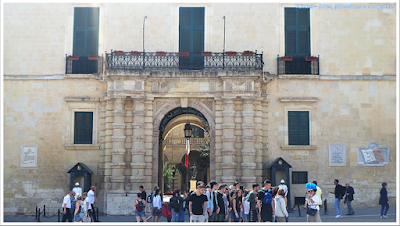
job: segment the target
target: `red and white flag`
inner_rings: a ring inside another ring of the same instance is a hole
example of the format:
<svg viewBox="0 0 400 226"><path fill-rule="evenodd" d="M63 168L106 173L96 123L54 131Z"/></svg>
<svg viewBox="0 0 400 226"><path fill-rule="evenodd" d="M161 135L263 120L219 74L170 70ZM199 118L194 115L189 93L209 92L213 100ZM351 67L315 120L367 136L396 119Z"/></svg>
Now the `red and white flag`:
<svg viewBox="0 0 400 226"><path fill-rule="evenodd" d="M188 169L189 164L189 160L190 146L189 139L186 139L186 144L185 159L185 167L187 167Z"/></svg>

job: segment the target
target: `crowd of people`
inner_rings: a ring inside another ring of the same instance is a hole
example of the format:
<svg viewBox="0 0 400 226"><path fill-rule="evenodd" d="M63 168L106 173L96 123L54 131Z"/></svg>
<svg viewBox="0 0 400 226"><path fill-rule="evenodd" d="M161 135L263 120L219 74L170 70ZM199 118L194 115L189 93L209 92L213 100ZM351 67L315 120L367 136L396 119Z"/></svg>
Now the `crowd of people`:
<svg viewBox="0 0 400 226"><path fill-rule="evenodd" d="M207 186L201 181L196 182L196 190L189 193L183 192L183 197L180 190L175 190L168 204L163 202L160 189L157 185L148 197L143 186L138 187L140 191L134 204L135 208L135 215L137 222L147 222L151 217L153 222L157 222L161 216L167 217L168 222L184 222L186 210L190 218L190 222L288 222L289 218L287 202L288 189L283 179L279 186L271 187L271 181L265 180L260 188L258 183L253 184L250 191L238 183L229 186L225 184L219 184L215 181L211 181ZM96 193L96 187L92 186L90 191L82 193L79 183L75 183L75 188L64 197L62 206L63 210L62 222L75 220L73 222L97 222L96 216L93 212ZM321 222L320 213L319 213L322 206L322 191L315 180L313 183L306 183L306 195L304 207L307 209L307 222ZM355 213L351 204L354 199L354 189L347 181L346 186L339 185L339 180L334 179L335 190L330 192L335 195L334 208L337 214L335 218L343 218L340 201L343 199L349 209L347 215L352 215ZM379 205L381 205L381 218L388 218L386 215L389 208L389 201L387 195L387 183L382 183L382 187L380 194ZM146 218L146 210L152 214Z"/></svg>

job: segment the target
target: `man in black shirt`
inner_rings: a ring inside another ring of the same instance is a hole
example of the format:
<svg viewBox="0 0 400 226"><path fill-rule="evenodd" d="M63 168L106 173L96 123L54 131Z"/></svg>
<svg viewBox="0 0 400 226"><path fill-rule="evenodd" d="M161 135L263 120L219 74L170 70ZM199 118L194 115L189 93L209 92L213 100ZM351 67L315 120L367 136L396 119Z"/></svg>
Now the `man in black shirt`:
<svg viewBox="0 0 400 226"><path fill-rule="evenodd" d="M339 184L339 180L337 179L334 180L335 187L335 191L329 193L335 194L334 208L335 208L337 215L335 218L343 218L341 205L340 200L341 200L343 196L342 197L342 192L344 188L343 186Z"/></svg>
<svg viewBox="0 0 400 226"><path fill-rule="evenodd" d="M271 193L269 193L271 186L271 182L267 180L266 180L263 185L264 185L263 189L258 193L258 204L261 208L261 212L260 210L261 216L261 221L264 222L272 222L273 209L274 209L272 205L272 197ZM262 200L267 196L266 200L267 202L266 203Z"/></svg>
<svg viewBox="0 0 400 226"><path fill-rule="evenodd" d="M219 212L217 209L217 222L225 222L228 218L228 214L227 209L225 206L224 197L225 193L224 195L226 189L226 185L224 184L223 184L219 186L217 197L218 206Z"/></svg>
<svg viewBox="0 0 400 226"><path fill-rule="evenodd" d="M258 184L254 184L252 185L253 189L249 194L248 202L250 203L249 216L249 222L257 222L258 220L257 213L256 209L258 208L257 199L258 201L257 197L259 188L259 185Z"/></svg>
<svg viewBox="0 0 400 226"><path fill-rule="evenodd" d="M200 181L198 182L197 183L197 190L190 195L189 200L190 221L191 222L205 222L206 206L208 200L206 195L204 195L205 188L205 184L201 181Z"/></svg>
<svg viewBox="0 0 400 226"><path fill-rule="evenodd" d="M140 189L142 199L145 200L147 199L147 196L146 191L145 191L143 186L141 186L143 185L139 186L139 191Z"/></svg>

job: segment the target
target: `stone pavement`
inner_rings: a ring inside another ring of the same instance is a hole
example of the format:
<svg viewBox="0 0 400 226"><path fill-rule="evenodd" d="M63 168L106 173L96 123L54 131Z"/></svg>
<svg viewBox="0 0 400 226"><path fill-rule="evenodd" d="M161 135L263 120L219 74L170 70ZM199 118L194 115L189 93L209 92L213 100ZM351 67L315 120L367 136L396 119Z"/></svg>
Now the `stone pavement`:
<svg viewBox="0 0 400 226"><path fill-rule="evenodd" d="M351 222L355 223L360 222L370 222L391 223L396 222L396 207L390 207L387 216L390 218L386 219L380 219L380 207L376 207L372 208L355 208L355 215L344 215L344 218L335 219L336 214L334 208L328 209L326 216L322 210L321 215L322 222ZM136 222L136 218L133 216L99 216L100 224L104 222L119 222L121 223ZM35 220L35 216L17 216L15 217L4 217L4 223L27 222L36 223L41 224ZM291 213L289 213L289 222L306 222L306 211L303 209L300 211L301 215L300 217L297 208ZM49 218L41 216L41 222L58 222L57 215ZM167 221L166 217L161 217L159 221L166 223ZM185 222L189 221L188 215L185 215ZM347 213L347 209L343 207L343 214ZM147 217L151 213L146 213Z"/></svg>

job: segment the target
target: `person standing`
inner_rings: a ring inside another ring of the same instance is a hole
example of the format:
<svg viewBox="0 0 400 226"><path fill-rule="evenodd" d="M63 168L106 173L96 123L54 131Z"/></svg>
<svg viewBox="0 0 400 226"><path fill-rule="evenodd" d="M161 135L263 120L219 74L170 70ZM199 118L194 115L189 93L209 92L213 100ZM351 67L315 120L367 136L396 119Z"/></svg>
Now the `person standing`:
<svg viewBox="0 0 400 226"><path fill-rule="evenodd" d="M180 191L179 194L177 198L178 198L179 208L178 221L180 222L184 222L185 218L185 213L184 209L185 210L184 206L185 200L182 196L181 198Z"/></svg>
<svg viewBox="0 0 400 226"><path fill-rule="evenodd" d="M317 185L317 181L314 181L311 183L315 184L317 189L316 194L320 199L318 204L321 209L322 205L322 189Z"/></svg>
<svg viewBox="0 0 400 226"><path fill-rule="evenodd" d="M257 195L258 195L259 185L255 183L255 184L252 185L253 189L248 195L248 199L247 199L250 205L249 214L249 222L256 222L258 221L258 217L257 210L259 208L259 204L257 204L258 200Z"/></svg>
<svg viewBox="0 0 400 226"><path fill-rule="evenodd" d="M89 214L91 210L91 205L89 203L89 199L87 195L87 192L84 192L83 195L83 200L84 198L83 204L86 209L86 216L89 216Z"/></svg>
<svg viewBox="0 0 400 226"><path fill-rule="evenodd" d="M232 205L230 192L235 192L231 190L229 192L227 187L226 185L224 198L225 206L227 207L228 211L228 219L224 221L227 222L233 222L232 209ZM232 185L228 188L230 189L232 188L233 190L233 185Z"/></svg>
<svg viewBox="0 0 400 226"><path fill-rule="evenodd" d="M351 203L354 199L354 191L353 187L350 186L348 181L345 185L346 187L346 192L345 201L347 204L348 209L348 213L345 215L353 215L355 213L352 207Z"/></svg>
<svg viewBox="0 0 400 226"><path fill-rule="evenodd" d="M271 193L269 192L271 188L271 182L267 180L264 182L264 186L263 188L258 194L258 202L259 208L261 207L260 211L261 215L261 221L264 222L272 222L273 208L273 201Z"/></svg>
<svg viewBox="0 0 400 226"><path fill-rule="evenodd" d="M286 203L284 198L285 192L283 188L279 188L279 189L275 197L275 216L276 222L286 222L286 218L288 217L288 211L287 213Z"/></svg>
<svg viewBox="0 0 400 226"><path fill-rule="evenodd" d="M153 204L152 214L153 222L158 222L158 221L162 214L162 203L160 194L160 190L158 189L157 189L154 194L154 197L152 202Z"/></svg>
<svg viewBox="0 0 400 226"><path fill-rule="evenodd" d="M314 216L307 214L307 222L322 222L320 216L318 202L319 204L319 198L316 194L317 189L315 184L311 183L307 183L312 187L309 189L307 189L307 193L306 204L307 208L313 209L317 211L316 212ZM306 186L307 188L307 185Z"/></svg>
<svg viewBox="0 0 400 226"><path fill-rule="evenodd" d="M179 194L179 190L177 190L173 192L173 196L171 197L170 201L172 205L172 210L171 208L172 216L171 222L179 222L179 215L180 211L179 204L179 198L178 200Z"/></svg>
<svg viewBox="0 0 400 226"><path fill-rule="evenodd" d="M335 191L333 192L329 192L335 195L334 207L336 211L337 214L335 218L343 218L341 205L340 201L342 198L342 194L343 186L339 184L339 180L337 179L334 180L335 187Z"/></svg>
<svg viewBox="0 0 400 226"><path fill-rule="evenodd" d="M156 187L155 185L154 190L150 195L150 199L149 200L145 200L149 203L150 212L152 213L153 209L153 200L155 195L155 191L160 188L157 186ZM152 219L152 214L150 214L150 215L146 220L148 221L151 217Z"/></svg>
<svg viewBox="0 0 400 226"><path fill-rule="evenodd" d="M62 203L63 213L62 222L66 222L67 218L69 222L72 222L72 218L71 207L72 207L71 202L71 196L73 196L73 192L71 191L69 191L67 195L63 198L63 205Z"/></svg>
<svg viewBox="0 0 400 226"><path fill-rule="evenodd" d="M240 222L241 217L242 218L241 214L242 206L242 192L239 188L232 197L232 204L233 210L232 209L233 217L234 222Z"/></svg>
<svg viewBox="0 0 400 226"><path fill-rule="evenodd" d="M204 195L205 187L204 183L202 181L198 181L200 182L197 182L197 190L190 195L189 200L190 221L191 222L205 222L205 216L207 209L206 210L207 202L208 200L206 195Z"/></svg>
<svg viewBox="0 0 400 226"><path fill-rule="evenodd" d="M217 213L217 222L226 222L224 221L228 219L228 209L224 200L225 200L224 197L225 195L226 185L222 184L223 185L220 185L218 190L217 199L218 209L216 213Z"/></svg>
<svg viewBox="0 0 400 226"><path fill-rule="evenodd" d="M76 181L75 186L72 191L75 192L75 196L79 194L83 195L82 194L82 188L78 187L80 186L79 182L77 182Z"/></svg>
<svg viewBox="0 0 400 226"><path fill-rule="evenodd" d="M243 199L243 208L242 210L243 222L249 222L249 218L250 204L248 201L248 193L250 193L246 190L244 190Z"/></svg>
<svg viewBox="0 0 400 226"><path fill-rule="evenodd" d="M135 201L135 216L138 223L142 221L141 220L142 218L143 222L148 222L146 221L145 210L146 203L145 200L143 198L143 193L141 192L140 191L137 195L138 198Z"/></svg>
<svg viewBox="0 0 400 226"><path fill-rule="evenodd" d="M385 182L382 183L382 189L381 187L380 194L379 205L381 205L381 214L380 218L389 218L386 215L388 211L389 207L389 201L387 195L387 183Z"/></svg>
<svg viewBox="0 0 400 226"><path fill-rule="evenodd" d="M95 186L91 186L91 190L89 190L88 194L89 202L89 203L91 206L90 210L91 208L90 214L89 214L92 220L92 222L98 222L98 220L96 214L94 212L94 207L96 192L96 188Z"/></svg>
<svg viewBox="0 0 400 226"><path fill-rule="evenodd" d="M280 190L280 188L284 189L285 194L284 197L285 198L287 198L288 190L288 189L287 185L286 185L284 180L282 178L280 182L281 184L278 186Z"/></svg>
<svg viewBox="0 0 400 226"><path fill-rule="evenodd" d="M144 200L146 200L147 194L144 188L145 187L141 185L139 186L139 190L141 193L141 198Z"/></svg>
<svg viewBox="0 0 400 226"><path fill-rule="evenodd" d="M84 215L83 217L80 215L82 207L83 209L84 207L82 201L82 196L81 194L77 194L76 197L75 209L74 214L74 222L82 222Z"/></svg>
<svg viewBox="0 0 400 226"><path fill-rule="evenodd" d="M207 206L207 210L209 217L209 222L216 222L217 220L217 211L219 207L218 206L216 190L217 190L218 186L217 182L213 181L211 181L210 184L210 190L206 193L207 199L208 197Z"/></svg>

